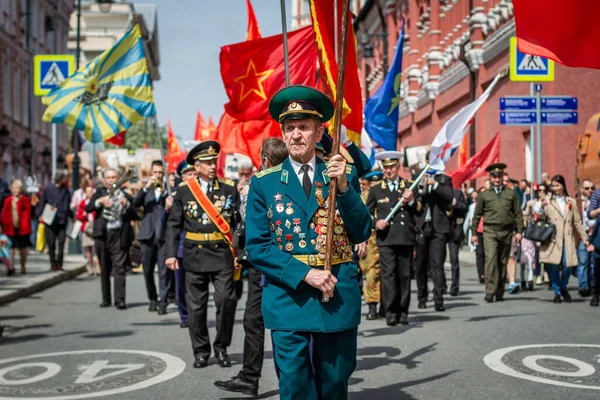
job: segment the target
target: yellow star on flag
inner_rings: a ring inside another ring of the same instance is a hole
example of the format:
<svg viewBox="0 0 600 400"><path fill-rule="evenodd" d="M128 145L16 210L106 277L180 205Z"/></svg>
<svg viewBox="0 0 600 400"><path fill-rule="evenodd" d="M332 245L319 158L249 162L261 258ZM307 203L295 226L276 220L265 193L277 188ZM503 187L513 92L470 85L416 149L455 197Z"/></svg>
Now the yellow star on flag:
<svg viewBox="0 0 600 400"><path fill-rule="evenodd" d="M253 61L251 58L245 75L234 79L235 82L241 85L240 103L252 93L254 93L264 100L268 100L267 99L262 82L267 79L274 71L274 69L266 70L262 72L257 72Z"/></svg>

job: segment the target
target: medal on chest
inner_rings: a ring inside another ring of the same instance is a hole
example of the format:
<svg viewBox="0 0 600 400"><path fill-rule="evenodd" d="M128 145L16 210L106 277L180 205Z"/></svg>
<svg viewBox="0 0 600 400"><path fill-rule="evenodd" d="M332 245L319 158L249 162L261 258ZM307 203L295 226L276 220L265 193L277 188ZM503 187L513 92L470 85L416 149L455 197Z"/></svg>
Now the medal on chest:
<svg viewBox="0 0 600 400"><path fill-rule="evenodd" d="M287 244L285 246L286 251L290 252L293 251L294 247L293 243L291 242L293 238L293 235L291 234L287 234L286 237Z"/></svg>
<svg viewBox="0 0 600 400"><path fill-rule="evenodd" d="M294 213L294 209L292 207L293 203L287 203L287 208L285 209L285 213L288 215L292 215Z"/></svg>

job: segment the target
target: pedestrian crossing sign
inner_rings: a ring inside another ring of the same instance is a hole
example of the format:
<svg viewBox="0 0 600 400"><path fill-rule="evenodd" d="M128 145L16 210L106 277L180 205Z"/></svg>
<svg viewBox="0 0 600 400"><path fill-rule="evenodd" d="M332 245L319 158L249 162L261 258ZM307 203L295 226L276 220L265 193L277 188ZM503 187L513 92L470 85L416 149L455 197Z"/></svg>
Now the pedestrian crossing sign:
<svg viewBox="0 0 600 400"><path fill-rule="evenodd" d="M513 36L510 40L510 80L520 82L550 82L554 81L554 61L548 59L543 57L527 54L520 51L517 46L517 38Z"/></svg>
<svg viewBox="0 0 600 400"><path fill-rule="evenodd" d="M75 72L75 61L73 55L36 55L34 58L34 94L37 96L41 96L45 95L61 83Z"/></svg>

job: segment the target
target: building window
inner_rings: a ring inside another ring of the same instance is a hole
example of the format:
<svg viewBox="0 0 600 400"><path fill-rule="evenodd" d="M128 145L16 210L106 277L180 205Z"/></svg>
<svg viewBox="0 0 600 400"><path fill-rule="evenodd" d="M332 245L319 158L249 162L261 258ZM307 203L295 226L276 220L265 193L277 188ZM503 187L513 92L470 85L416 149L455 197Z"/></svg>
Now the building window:
<svg viewBox="0 0 600 400"><path fill-rule="evenodd" d="M3 90L4 114L10 116L11 114L11 99L12 95L11 86L12 79L11 78L11 71L8 54L7 52L4 52L2 56L3 74L3 83L2 81Z"/></svg>
<svg viewBox="0 0 600 400"><path fill-rule="evenodd" d="M9 0L11 4L10 3L11 11L10 9L11 15L11 21L9 27L9 33L13 35L17 34L16 33L17 17L17 0Z"/></svg>
<svg viewBox="0 0 600 400"><path fill-rule="evenodd" d="M22 110L21 103L22 99L21 92L21 72L19 68L15 66L14 70L13 81L13 119L17 121L17 122L21 122L22 114L21 115Z"/></svg>
<svg viewBox="0 0 600 400"><path fill-rule="evenodd" d="M29 129L29 98L33 95L29 91L29 81L28 77L27 70L23 70L22 78L23 86L23 125Z"/></svg>

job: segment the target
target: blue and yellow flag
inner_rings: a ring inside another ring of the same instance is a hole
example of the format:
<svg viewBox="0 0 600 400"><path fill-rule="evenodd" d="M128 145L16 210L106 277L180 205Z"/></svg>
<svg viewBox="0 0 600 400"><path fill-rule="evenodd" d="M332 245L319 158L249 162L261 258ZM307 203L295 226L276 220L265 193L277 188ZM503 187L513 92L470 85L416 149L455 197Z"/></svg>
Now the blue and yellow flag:
<svg viewBox="0 0 600 400"><path fill-rule="evenodd" d="M41 100L47 107L42 120L48 123L64 123L70 125L83 132L87 139L94 143L104 141L129 128L132 124L156 114L148 68L139 27L138 24L114 45L66 80Z"/></svg>
<svg viewBox="0 0 600 400"><path fill-rule="evenodd" d="M396 52L393 63L383 83L374 95L367 100L364 110L365 120L365 124L364 128L374 142L386 150L396 150L397 146L398 133L399 106L401 94L401 82L402 60L404 33L404 21L401 34L396 47Z"/></svg>

